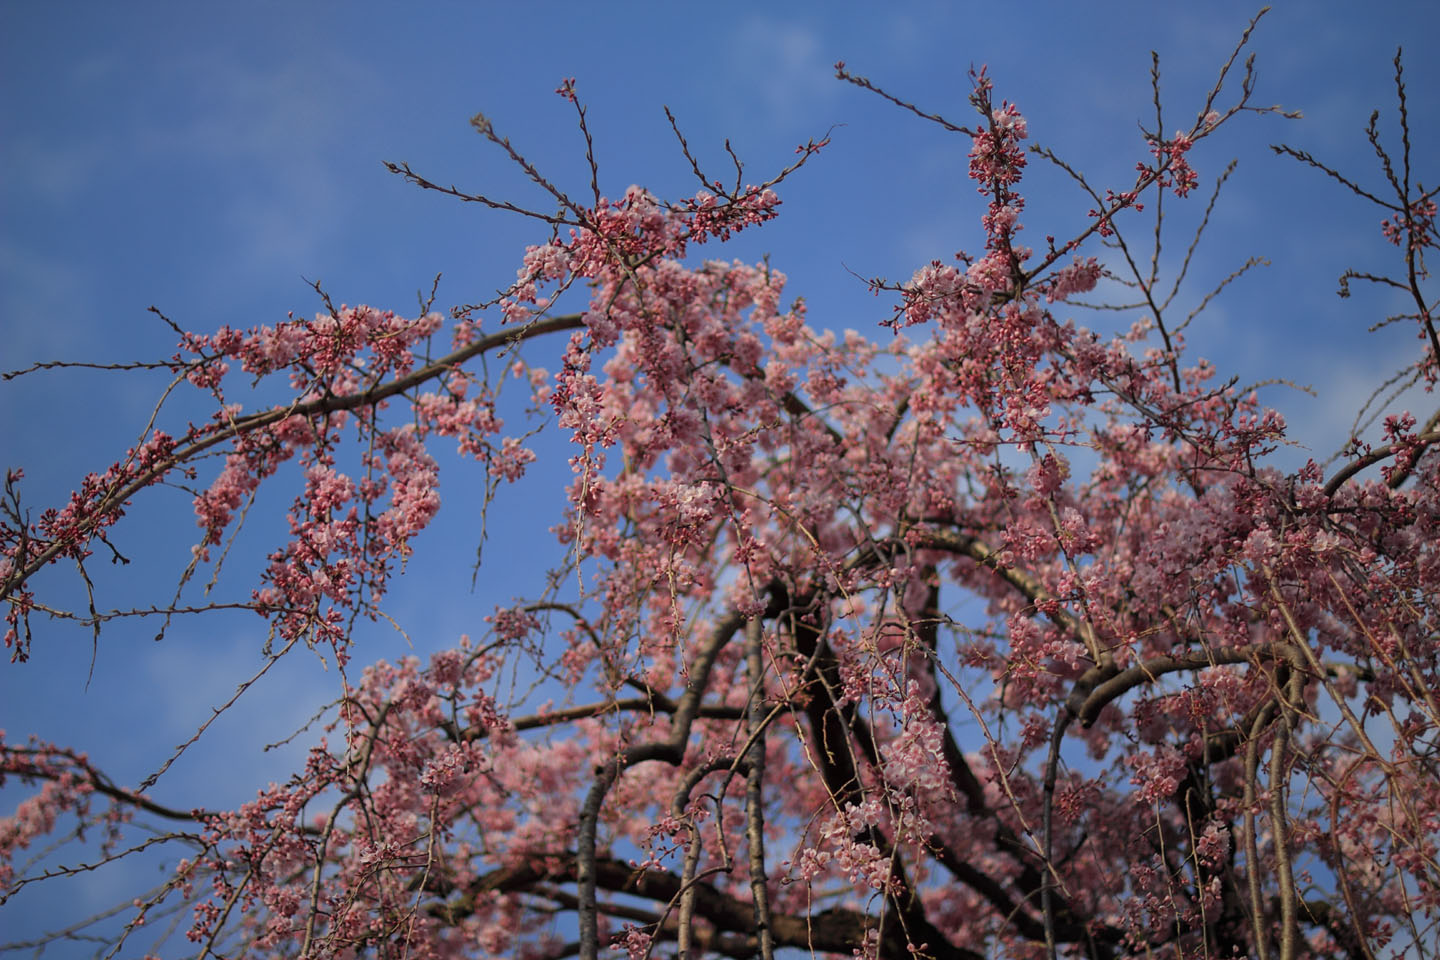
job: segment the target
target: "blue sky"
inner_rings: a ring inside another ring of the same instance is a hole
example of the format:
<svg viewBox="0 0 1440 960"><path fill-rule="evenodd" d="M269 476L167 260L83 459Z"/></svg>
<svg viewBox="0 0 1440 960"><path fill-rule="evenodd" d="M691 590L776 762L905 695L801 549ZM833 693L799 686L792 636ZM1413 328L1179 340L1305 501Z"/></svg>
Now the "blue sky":
<svg viewBox="0 0 1440 960"><path fill-rule="evenodd" d="M904 280L922 263L980 247L980 200L965 175L967 143L832 78L836 59L907 99L966 123L967 68L986 63L999 95L1019 104L1035 141L1054 148L1100 185L1123 187L1144 155L1137 126L1150 123L1149 50L1159 50L1169 130L1186 125L1256 6L1148 3L634 4L142 3L5 4L0 18L0 369L46 360L151 360L171 354L174 336L146 311L152 304L191 330L270 323L320 308L307 281L319 281L336 300L408 311L440 272L439 305L483 300L511 281L524 245L545 238L531 223L417 190L384 170L382 160L406 161L429 178L525 204L547 201L468 126L478 110L560 186L585 192L584 151L571 108L552 93L563 77L575 77L595 135L602 189L613 197L635 182L669 198L695 189L661 108L668 103L701 161L725 172L727 136L756 183L791 161L796 145L833 129L833 144L781 190L781 218L720 254L752 260L769 253L817 324L880 336L890 302L870 297L854 274ZM1395 142L1391 57L1404 42L1417 159L1438 155L1440 64L1421 43L1440 34L1440 6L1382 1L1279 3L1255 32L1259 103L1303 110L1305 120L1242 116L1193 155L1205 188L1233 156L1240 161L1193 267L1188 303L1254 254L1272 265L1243 279L1191 328L1195 351L1245 383L1276 376L1315 386L1318 400L1281 388L1266 394L1319 455L1338 445L1358 403L1416 348L1410 328L1365 334L1388 304L1368 291L1341 302L1334 280L1345 267L1388 268L1377 212L1265 146L1284 140L1378 187L1383 181L1361 130L1373 108ZM89 633L39 619L32 663L0 666L0 729L81 746L123 782L143 778L258 664L258 620L223 617L178 625L157 645L151 623L115 624L102 635L91 684ZM392 605L419 653L449 645L501 602L538 590L552 547L565 452L548 445L532 481L503 491L475 590L469 580L479 528L461 471L449 473L440 525L425 537ZM87 470L101 470L132 444L164 382L147 375L59 370L0 384L0 466L26 468L25 502L37 510L61 502ZM336 694L337 677L303 654L276 668L155 791L175 805L239 803L295 765L295 749L261 753ZM117 540L136 563L96 572L102 608L166 601L196 536L185 496L169 489L139 502ZM1090 204L1053 172L1031 167L1030 239L1077 230ZM361 662L408 652L396 634L375 630L356 654ZM81 908L106 907L121 881L85 877ZM48 924L61 900L35 892L28 916ZM257 556L281 541L262 529L240 544ZM243 557L232 567L231 593L249 592ZM67 572L43 580L73 600ZM1177 226L1198 211L1202 198L1177 211Z"/></svg>

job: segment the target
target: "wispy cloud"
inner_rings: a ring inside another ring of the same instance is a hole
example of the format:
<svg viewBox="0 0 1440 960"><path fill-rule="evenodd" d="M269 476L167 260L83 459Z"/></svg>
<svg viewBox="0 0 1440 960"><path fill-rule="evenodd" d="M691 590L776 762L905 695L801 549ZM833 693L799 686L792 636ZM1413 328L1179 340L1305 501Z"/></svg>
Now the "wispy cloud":
<svg viewBox="0 0 1440 960"><path fill-rule="evenodd" d="M55 311L90 298L89 279L86 272L68 259L44 253L32 246L21 246L10 240L0 240L0 315L4 324L6 352L11 359L0 364L9 369L22 359L55 358L73 346L76 329L49 322Z"/></svg>
<svg viewBox="0 0 1440 960"><path fill-rule="evenodd" d="M218 229L234 239L240 265L258 269L304 266L343 224L357 206L346 202L346 185L339 173L357 134L350 123L365 112L366 101L380 95L370 76L337 52L318 52L273 68L231 60L218 63L204 57L185 62L178 71L181 83L194 84L198 93L189 114L149 126L137 136L136 149L147 156L162 156L214 172L220 192Z"/></svg>
<svg viewBox="0 0 1440 960"><path fill-rule="evenodd" d="M338 699L342 681L332 664L327 671L306 649L296 648L279 661L218 718L199 746L184 755L162 781L167 796L204 797L206 803L242 803L252 798L257 785L283 778L303 764L304 753L319 739L314 729L275 749L262 751L260 746L288 739L307 724L320 706ZM177 625L166 639L144 657L144 675L150 686L167 692L156 713L147 719L150 743L166 739L178 744L186 740L236 693L238 681L255 676L265 664L259 652L265 627L256 617L254 630L195 629L188 624ZM215 756L230 758L222 765L213 764ZM144 760L152 769L156 760L152 753Z"/></svg>
<svg viewBox="0 0 1440 960"><path fill-rule="evenodd" d="M1369 412L1381 414L1360 436L1368 442L1379 443L1384 415L1409 410L1421 423L1436 408L1437 400L1418 385L1399 391L1385 385L1414 362L1416 354L1414 342L1391 336L1385 345L1377 343L1371 352L1335 352L1326 357L1312 357L1312 366L1325 365L1328 371L1323 383L1317 386L1315 399L1293 393L1283 402L1273 404L1286 413L1290 436L1301 445L1300 449L1281 457L1286 466L1297 466L1310 456L1323 463L1334 454L1355 425L1357 414L1369 405Z"/></svg>
<svg viewBox="0 0 1440 960"><path fill-rule="evenodd" d="M764 15L751 15L742 20L735 35L740 75L746 78L746 84L771 123L789 125L798 120L814 118L807 115L818 104L834 99L840 89L833 79L833 53L824 49L821 31L812 25Z"/></svg>

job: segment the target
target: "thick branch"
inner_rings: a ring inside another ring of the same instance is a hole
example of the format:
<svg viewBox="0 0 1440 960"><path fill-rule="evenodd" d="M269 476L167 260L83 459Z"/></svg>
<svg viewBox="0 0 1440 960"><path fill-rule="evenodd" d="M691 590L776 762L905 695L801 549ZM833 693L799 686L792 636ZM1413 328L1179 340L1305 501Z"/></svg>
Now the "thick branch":
<svg viewBox="0 0 1440 960"><path fill-rule="evenodd" d="M1105 706L1135 687L1151 682L1168 673L1190 670L1199 670L1218 665L1244 663L1267 659L1286 659L1296 666L1302 666L1298 653L1288 644L1261 643L1228 648L1210 649L1183 654L1157 656L1122 671L1106 676L1103 670L1092 668L1076 682L1076 690L1086 695L1075 711L1083 726L1091 727Z"/></svg>
<svg viewBox="0 0 1440 960"><path fill-rule="evenodd" d="M637 697L580 705L514 719L510 725L516 732L560 725L573 721L618 712L666 713L673 714L679 710L679 703L657 691L646 697ZM466 742L487 739L491 732L480 723L462 728L448 722L442 727L452 740ZM709 704L699 706L696 716L715 719L740 719L745 715L742 707Z"/></svg>
<svg viewBox="0 0 1440 960"><path fill-rule="evenodd" d="M1096 649L1092 629L1062 607L1039 582L1021 570L1001 564L995 549L978 537L943 530L927 529L919 534L919 544L930 548L948 550L969 557L981 566L990 568L1003 580L1019 591L1054 623L1071 634L1089 649Z"/></svg>
<svg viewBox="0 0 1440 960"><path fill-rule="evenodd" d="M719 652L744 622L739 613L732 613L717 625L692 666L686 688L672 722L671 733L668 740L634 745L627 748L600 768L582 809L577 840L576 870L580 901L581 960L596 960L599 952L596 894L597 879L596 843L600 808L609 790L625 768L651 760L659 760L675 765L682 761L692 724L699 711L700 700L708 684L710 671Z"/></svg>
<svg viewBox="0 0 1440 960"><path fill-rule="evenodd" d="M750 880L753 901L755 930L758 937L761 960L774 960L774 946L770 923L771 910L768 895L764 855L764 829L763 790L765 769L764 666L762 654L763 622L758 616L746 623L746 657L749 698L747 705L747 725L751 742L747 752L746 827Z"/></svg>
<svg viewBox="0 0 1440 960"><path fill-rule="evenodd" d="M1415 437L1413 443L1399 444L1386 444L1352 461L1340 470L1325 484L1324 491L1327 496L1332 496L1351 478L1365 469L1390 457L1404 449L1413 446L1418 452L1440 440L1440 431L1430 430Z"/></svg>
<svg viewBox="0 0 1440 960"><path fill-rule="evenodd" d="M771 917L771 931L776 946L848 954L864 944L867 930L877 927L878 919L853 909L832 908L807 916L773 913ZM535 863L497 869L476 879L457 900L434 905L428 910L432 916L450 923L470 915L477 898L487 893L525 891L542 882L578 882L577 855L546 858L545 865ZM615 858L594 858L593 871L597 887L666 904L678 900L683 888L682 878L673 872L657 869L637 869ZM754 935L754 906L751 901L731 896L702 881L693 884L696 915L714 925L719 931ZM888 960L910 960L914 956L897 924L886 924L879 954ZM930 941L923 955L939 960L981 960L982 953L952 945L943 938Z"/></svg>

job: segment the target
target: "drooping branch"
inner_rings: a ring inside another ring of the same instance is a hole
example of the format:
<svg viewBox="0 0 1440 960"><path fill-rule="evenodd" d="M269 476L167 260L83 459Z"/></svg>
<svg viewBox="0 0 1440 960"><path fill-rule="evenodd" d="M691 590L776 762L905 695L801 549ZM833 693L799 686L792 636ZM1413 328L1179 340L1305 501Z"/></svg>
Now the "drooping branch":
<svg viewBox="0 0 1440 960"><path fill-rule="evenodd" d="M550 333L583 327L583 315L573 314L536 320L520 328L504 330L482 337L413 372L354 394L340 395L330 394L233 418L194 433L195 439L160 458L108 493L79 520L68 537L60 538L18 562L0 587L0 595L13 604L20 589L33 574L84 539L136 494L206 451L226 441L268 427L294 416L314 417L376 405L434 379L472 359L487 352Z"/></svg>
<svg viewBox="0 0 1440 960"><path fill-rule="evenodd" d="M56 780L73 777L87 784L91 790L127 807L169 820L198 823L219 815L217 812L202 809L182 810L157 803L142 792L132 791L117 785L106 775L91 764L88 759L67 749L3 747L4 774L23 779ZM56 767L54 758L59 758L63 765Z"/></svg>

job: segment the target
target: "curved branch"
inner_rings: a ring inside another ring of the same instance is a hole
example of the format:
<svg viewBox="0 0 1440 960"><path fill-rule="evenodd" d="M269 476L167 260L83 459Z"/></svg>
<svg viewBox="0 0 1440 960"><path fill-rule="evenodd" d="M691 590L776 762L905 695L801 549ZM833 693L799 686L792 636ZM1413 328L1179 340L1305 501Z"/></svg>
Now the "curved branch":
<svg viewBox="0 0 1440 960"><path fill-rule="evenodd" d="M1413 442L1401 444L1395 443L1384 445L1352 461L1336 473L1325 485L1324 492L1327 496L1332 496L1350 479L1363 470L1405 449L1413 447L1418 451L1440 441L1440 432L1432 429L1415 437ZM1405 477L1410 472L1406 470Z"/></svg>
<svg viewBox="0 0 1440 960"><path fill-rule="evenodd" d="M847 954L866 944L867 931L877 929L878 919L852 909L832 908L807 916L772 913L771 928L775 946ZM484 874L466 887L461 897L430 906L428 913L449 923L472 914L477 897L484 894L528 890L543 882L578 882L578 856L546 857L543 865L535 863L502 868ZM638 869L616 858L594 858L592 868L597 887L667 904L684 892L683 878L673 872L656 868ZM710 884L701 881L690 886L695 892L695 914L723 933L741 933L754 937L754 903L722 893ZM888 924L881 942L880 956L893 960L915 957L897 924ZM983 954L942 940L930 941L923 955L939 960L982 960Z"/></svg>
<svg viewBox="0 0 1440 960"><path fill-rule="evenodd" d="M1137 686L1153 681L1165 674L1226 664L1246 663L1262 659L1286 659L1295 667L1304 667L1298 653L1288 644L1260 643L1236 647L1206 650L1191 653L1157 656L1105 678L1086 688L1085 681L1097 669L1093 668L1077 682L1077 690L1088 690L1076 713L1084 728L1093 725L1104 707Z"/></svg>
<svg viewBox="0 0 1440 960"><path fill-rule="evenodd" d="M670 737L664 741L632 745L600 768L583 805L577 838L576 875L580 900L580 955L583 960L597 960L599 951L597 907L596 903L597 873L596 842L600 808L606 795L624 769L649 760L660 760L675 765L681 762L693 722L699 711L699 701L708 684L710 671L719 652L744 622L740 613L733 612L718 624L699 653L674 718Z"/></svg>
<svg viewBox="0 0 1440 960"><path fill-rule="evenodd" d="M987 567L1029 599L1034 606L1058 626L1074 635L1089 649L1097 649L1091 628L1062 607L1040 583L1023 571L1000 563L996 549L976 536L941 530L930 529L917 532L917 546L948 550L969 557L981 566Z"/></svg>
<svg viewBox="0 0 1440 960"><path fill-rule="evenodd" d="M411 373L359 393L342 396L326 395L306 402L271 408L233 419L208 436L193 441L141 471L129 482L106 495L75 528L69 536L55 541L25 564L17 564L0 591L7 600L14 602L14 592L36 572L92 532L102 519L121 506L141 490L154 483L175 468L222 442L295 416L313 416L372 406L432 379L476 356L497 348L549 333L580 328L584 325L582 314L570 314L533 322L521 328L501 331L479 339Z"/></svg>
<svg viewBox="0 0 1440 960"><path fill-rule="evenodd" d="M49 750L2 747L0 756L20 757L40 755L63 759L74 768L63 772L70 775L81 774L78 778L89 785L94 792L147 813L166 819L187 822L201 822L220 815L216 812L197 808L186 811L159 804L140 793L117 786L109 777L69 750ZM63 774L50 772L37 764L27 765L20 762L6 762L3 766L5 773L24 779L56 781Z"/></svg>

